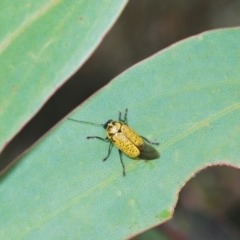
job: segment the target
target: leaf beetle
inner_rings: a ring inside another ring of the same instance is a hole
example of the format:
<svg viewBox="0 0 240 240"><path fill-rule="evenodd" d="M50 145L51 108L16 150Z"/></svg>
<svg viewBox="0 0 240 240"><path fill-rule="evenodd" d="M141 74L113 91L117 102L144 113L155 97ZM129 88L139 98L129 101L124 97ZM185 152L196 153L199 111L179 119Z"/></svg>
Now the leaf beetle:
<svg viewBox="0 0 240 240"><path fill-rule="evenodd" d="M100 124L68 118L69 120L101 126L106 130L107 137L103 138L98 136L87 136L87 139L93 139L95 138L109 143L108 151L107 156L102 160L105 161L109 158L113 145L114 145L118 148L120 159L122 165L123 171L123 176L126 175L125 171L125 167L122 158L122 153L133 159L151 160L156 159L160 157L160 155L156 149L149 145L150 144L155 145L159 145L159 143L150 141L144 137L137 134L133 129L129 127L127 119L128 109L125 109L124 119L121 118L121 112L119 112L119 116L118 121L109 120L104 124Z"/></svg>

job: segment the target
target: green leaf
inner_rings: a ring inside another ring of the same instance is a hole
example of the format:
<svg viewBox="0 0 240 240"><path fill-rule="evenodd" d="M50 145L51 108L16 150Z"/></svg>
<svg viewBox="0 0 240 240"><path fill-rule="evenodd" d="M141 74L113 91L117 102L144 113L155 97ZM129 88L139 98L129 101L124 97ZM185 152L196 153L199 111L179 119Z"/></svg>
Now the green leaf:
<svg viewBox="0 0 240 240"><path fill-rule="evenodd" d="M1 122L0 127L0 152L6 145L39 110L50 97L87 59L101 41L103 37L116 20L127 0L115 1L108 0L102 1L96 0L92 0L90 4L88 0L76 0L68 1L52 0L34 1L26 0L16 1L0 1L0 21L1 23L0 34L0 115Z"/></svg>
<svg viewBox="0 0 240 240"><path fill-rule="evenodd" d="M107 162L100 161L106 156L108 144L97 140L87 140L86 136L95 135L105 137L104 128L71 121L65 119L19 159L17 163L1 178L0 201L1 210L0 227L0 239L45 239L47 235L51 239L123 239L167 220L172 215L179 191L190 177L203 168L217 164L240 166L240 44L240 28L207 32L178 43L131 68L116 78L72 114L72 118L104 124L109 119L117 119L119 110L129 109L128 124L141 135L153 141L160 141L161 145L157 149L161 155L159 159L151 161L132 160L124 156L127 176L123 178L121 166L117 150L114 148Z"/></svg>

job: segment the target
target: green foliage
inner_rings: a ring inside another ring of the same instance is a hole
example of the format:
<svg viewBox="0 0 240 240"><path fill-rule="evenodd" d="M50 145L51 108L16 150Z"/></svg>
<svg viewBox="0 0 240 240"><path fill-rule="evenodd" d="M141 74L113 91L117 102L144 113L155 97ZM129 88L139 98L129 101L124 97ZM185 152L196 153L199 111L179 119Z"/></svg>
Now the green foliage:
<svg viewBox="0 0 240 240"><path fill-rule="evenodd" d="M174 45L133 67L119 76L73 113L71 117L76 119L102 123L109 119L117 119L119 110L129 109L128 124L140 134L151 140L158 140L161 144L157 149L161 155L159 159L151 161L139 161L124 157L127 177L123 177L118 154L115 148L106 163L101 161L107 154L107 143L95 140L87 140L85 136L92 135L105 136L104 130L100 127L73 122L65 119L19 159L17 163L0 178L0 204L1 208L0 239L47 239L91 239L124 239L170 218L177 200L178 192L188 179L201 169L214 164L227 164L239 167L240 145L240 110L240 60L240 28L234 28L209 32L193 37ZM20 42L15 41L2 51L1 56L8 56L8 66L1 57L1 62L7 70L1 74L7 79L14 79L11 86L8 81L1 80L5 90L0 89L1 101L6 100L5 109L6 113L1 112L5 127L10 131L1 136L4 142L16 133L21 125L27 121L39 108L45 100L76 67L94 48L99 41L103 31L96 42L90 43L79 34L79 28L69 29L62 19L71 22L78 19L81 26L80 17L72 19L72 14L63 14L64 9L66 13L87 8L90 17L93 10L83 1L76 1L74 6L66 2L59 2L40 16L46 15L46 20L36 17L27 25L26 29L33 29L19 35ZM29 48L28 54L20 47L35 31L50 22L54 27L56 35L41 36L40 41L28 42ZM14 54L16 50L23 51L30 61L22 60ZM95 9L99 20L110 4L106 4L105 9ZM68 53L70 61L64 62L61 56ZM83 16L87 23L83 28L87 31L90 20ZM105 20L105 30L110 27L107 16ZM57 49L67 47L66 52L57 53ZM70 31L70 37L64 37L64 31ZM88 51L84 52L85 44L89 44ZM65 26L63 32L58 32L61 26ZM14 65L10 65L10 56L12 56ZM11 72L10 66L19 70ZM55 6L59 6L60 12L56 12ZM15 127L8 129L16 121ZM6 98L7 89L10 95ZM91 39L97 39L95 34ZM41 11L36 7L35 12ZM18 93L13 94L14 88ZM65 3L69 8L63 7ZM58 18L53 18L58 13ZM26 104L31 99L32 103Z"/></svg>

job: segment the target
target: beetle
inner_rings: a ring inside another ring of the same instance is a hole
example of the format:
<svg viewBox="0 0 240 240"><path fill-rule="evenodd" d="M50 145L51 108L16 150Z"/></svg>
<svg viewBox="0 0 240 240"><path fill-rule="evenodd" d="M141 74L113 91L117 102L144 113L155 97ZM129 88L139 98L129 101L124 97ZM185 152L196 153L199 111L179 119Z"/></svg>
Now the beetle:
<svg viewBox="0 0 240 240"><path fill-rule="evenodd" d="M160 156L156 149L148 144L155 145L159 145L159 143L150 141L144 137L137 134L133 129L129 127L127 119L128 110L126 107L125 112L123 120L120 111L118 121L109 120L104 124L100 124L89 122L68 118L69 120L101 126L106 130L107 137L103 138L98 136L87 136L87 139L97 139L101 140L105 142L109 142L108 152L106 157L102 160L105 161L109 158L113 145L114 145L118 148L120 159L122 165L123 171L123 176L126 175L125 171L125 167L122 158L122 153L133 159L151 160L159 158Z"/></svg>

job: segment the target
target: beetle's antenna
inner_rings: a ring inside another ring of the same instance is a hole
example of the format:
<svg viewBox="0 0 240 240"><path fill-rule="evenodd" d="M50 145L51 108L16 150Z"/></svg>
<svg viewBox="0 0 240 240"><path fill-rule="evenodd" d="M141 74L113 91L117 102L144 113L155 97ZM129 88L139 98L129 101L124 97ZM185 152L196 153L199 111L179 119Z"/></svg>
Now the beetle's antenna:
<svg viewBox="0 0 240 240"><path fill-rule="evenodd" d="M103 128L104 124L93 123L91 122L83 121L70 118L68 118L66 119L71 120L77 122L85 123L98 126L102 126Z"/></svg>

